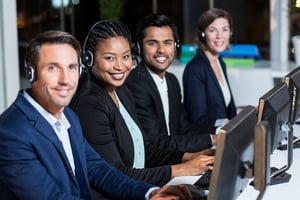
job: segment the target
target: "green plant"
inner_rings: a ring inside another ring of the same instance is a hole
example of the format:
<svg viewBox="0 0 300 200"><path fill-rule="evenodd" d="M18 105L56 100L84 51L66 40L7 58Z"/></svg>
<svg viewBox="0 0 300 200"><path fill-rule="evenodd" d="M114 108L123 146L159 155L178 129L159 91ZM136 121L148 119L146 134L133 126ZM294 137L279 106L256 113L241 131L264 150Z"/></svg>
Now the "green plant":
<svg viewBox="0 0 300 200"><path fill-rule="evenodd" d="M123 17L123 12L124 12L123 8L125 1L126 0L99 0L100 9L99 7L99 9L101 18L104 19L108 19L118 21L120 21L121 17Z"/></svg>

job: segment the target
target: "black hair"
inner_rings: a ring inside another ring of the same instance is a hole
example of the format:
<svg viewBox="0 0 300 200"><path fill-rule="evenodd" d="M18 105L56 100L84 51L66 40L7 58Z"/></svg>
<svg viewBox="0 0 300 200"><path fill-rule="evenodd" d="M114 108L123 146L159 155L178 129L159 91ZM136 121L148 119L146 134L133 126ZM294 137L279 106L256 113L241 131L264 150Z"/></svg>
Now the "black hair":
<svg viewBox="0 0 300 200"><path fill-rule="evenodd" d="M109 20L101 20L94 24L88 33L85 39L85 41L83 47L83 53L89 51L93 54L95 53L98 42L98 41L107 39L109 38L121 36L127 39L130 45L131 45L132 40L131 39L131 34L127 26L123 24L120 22Z"/></svg>
<svg viewBox="0 0 300 200"><path fill-rule="evenodd" d="M172 30L175 42L179 44L179 37L178 33L177 28L170 18L167 16L163 14L152 14L150 15L143 17L145 18L140 19L136 27L135 36L135 42L136 44L141 42L145 36L145 29L152 26L157 27L169 26Z"/></svg>

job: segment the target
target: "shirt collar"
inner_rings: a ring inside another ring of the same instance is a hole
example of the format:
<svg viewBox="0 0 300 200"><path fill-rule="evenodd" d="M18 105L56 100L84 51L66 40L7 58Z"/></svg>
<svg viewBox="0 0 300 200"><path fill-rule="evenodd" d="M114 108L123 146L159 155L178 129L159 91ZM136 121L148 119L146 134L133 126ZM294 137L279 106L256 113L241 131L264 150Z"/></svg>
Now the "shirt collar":
<svg viewBox="0 0 300 200"><path fill-rule="evenodd" d="M37 102L25 91L27 90L23 90L23 95L24 97L43 117L53 126L56 121L58 121L52 114L47 111ZM61 118L60 120L64 127L67 129L71 126L69 122L64 113L62 113Z"/></svg>
<svg viewBox="0 0 300 200"><path fill-rule="evenodd" d="M162 78L155 73L146 66L146 68L155 82L155 83L160 85L161 84L165 83L165 80L166 82L165 76Z"/></svg>

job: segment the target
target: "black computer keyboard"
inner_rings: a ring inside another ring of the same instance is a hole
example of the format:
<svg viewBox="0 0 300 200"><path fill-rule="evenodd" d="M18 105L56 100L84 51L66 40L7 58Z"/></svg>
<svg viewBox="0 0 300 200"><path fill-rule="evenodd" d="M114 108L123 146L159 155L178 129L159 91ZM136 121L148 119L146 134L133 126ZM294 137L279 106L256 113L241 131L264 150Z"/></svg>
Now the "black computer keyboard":
<svg viewBox="0 0 300 200"><path fill-rule="evenodd" d="M188 189L191 193L192 197L192 200L207 200L207 195L208 195L205 190L195 185L187 184L185 184Z"/></svg>
<svg viewBox="0 0 300 200"><path fill-rule="evenodd" d="M207 171L193 184L205 190L208 190L209 189L209 185L212 171L210 170Z"/></svg>

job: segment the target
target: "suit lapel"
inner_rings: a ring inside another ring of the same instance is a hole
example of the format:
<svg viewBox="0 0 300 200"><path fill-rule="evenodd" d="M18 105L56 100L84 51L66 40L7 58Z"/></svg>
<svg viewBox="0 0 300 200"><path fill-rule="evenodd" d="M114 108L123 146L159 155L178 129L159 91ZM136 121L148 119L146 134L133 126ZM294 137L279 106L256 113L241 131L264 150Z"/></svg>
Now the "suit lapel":
<svg viewBox="0 0 300 200"><path fill-rule="evenodd" d="M61 157L67 169L66 170L75 184L77 184L75 178L73 174L72 169L69 163L65 152L63 146L61 142L58 138L55 132L52 127L40 113L24 98L22 94L19 94L17 98L16 104L24 113L28 118L30 122L37 131L39 133L49 140L55 147L56 148L58 153Z"/></svg>
<svg viewBox="0 0 300 200"><path fill-rule="evenodd" d="M140 66L141 74L143 78L144 79L145 79L149 86L149 91L151 94L151 95L155 102L154 105L157 113L159 113L158 117L159 116L163 116L163 120L162 118L161 120L165 121L165 115L163 111L163 105L159 92L155 83L151 75L147 69L146 66ZM168 87L168 91L169 93L169 89Z"/></svg>

